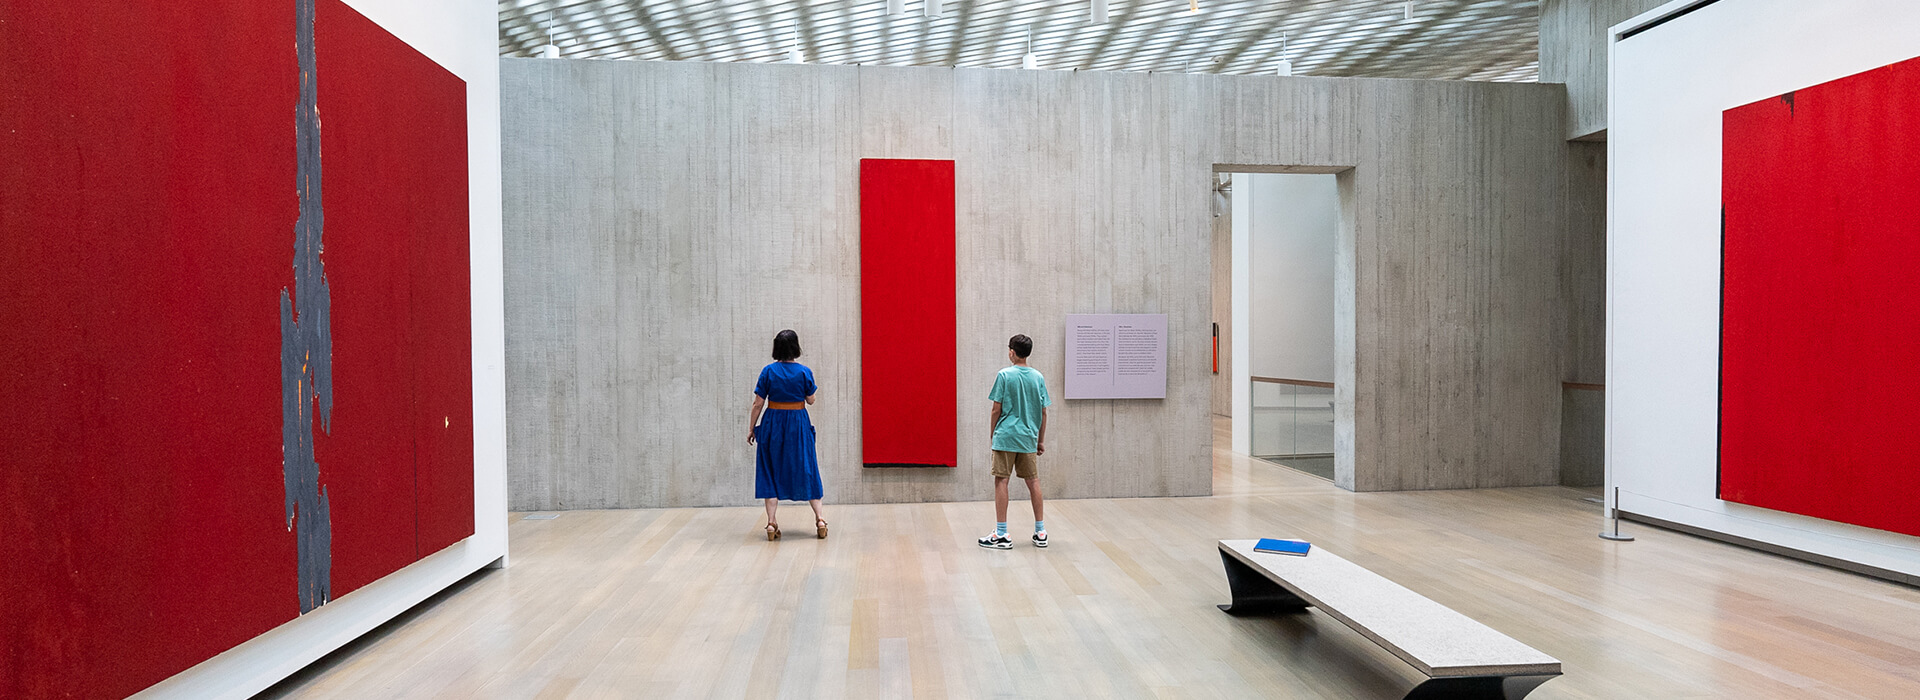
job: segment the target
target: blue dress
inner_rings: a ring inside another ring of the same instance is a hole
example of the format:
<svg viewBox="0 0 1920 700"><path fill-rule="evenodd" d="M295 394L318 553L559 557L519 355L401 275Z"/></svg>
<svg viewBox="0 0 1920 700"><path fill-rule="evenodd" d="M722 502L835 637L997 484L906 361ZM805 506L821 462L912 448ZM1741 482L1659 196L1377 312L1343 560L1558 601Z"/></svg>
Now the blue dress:
<svg viewBox="0 0 1920 700"><path fill-rule="evenodd" d="M791 501L808 501L824 497L815 448L816 433L806 410L769 409L763 412L760 423L754 430L757 447L756 458L756 499L774 498ZM817 390L812 371L804 365L790 362L775 362L762 369L754 393L770 402L802 402Z"/></svg>

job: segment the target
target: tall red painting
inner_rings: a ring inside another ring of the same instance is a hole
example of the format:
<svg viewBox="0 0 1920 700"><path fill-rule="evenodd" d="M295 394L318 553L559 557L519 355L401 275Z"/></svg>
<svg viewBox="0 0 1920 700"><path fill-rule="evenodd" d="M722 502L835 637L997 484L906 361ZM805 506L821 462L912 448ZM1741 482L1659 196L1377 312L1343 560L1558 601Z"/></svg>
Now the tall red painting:
<svg viewBox="0 0 1920 700"><path fill-rule="evenodd" d="M957 460L956 367L957 362L954 162L946 160L863 159L860 164L861 230L862 406L863 464L868 467L953 467Z"/></svg>
<svg viewBox="0 0 1920 700"><path fill-rule="evenodd" d="M1920 230L1920 59L1910 60L1727 110L1723 116L1723 272L1719 490L1728 501L1912 535L1920 535L1920 452L1913 448L1920 425Z"/></svg>
<svg viewBox="0 0 1920 700"><path fill-rule="evenodd" d="M465 85L463 81L337 0L70 3L0 0L0 562L0 697L123 698L471 535L474 524Z"/></svg>

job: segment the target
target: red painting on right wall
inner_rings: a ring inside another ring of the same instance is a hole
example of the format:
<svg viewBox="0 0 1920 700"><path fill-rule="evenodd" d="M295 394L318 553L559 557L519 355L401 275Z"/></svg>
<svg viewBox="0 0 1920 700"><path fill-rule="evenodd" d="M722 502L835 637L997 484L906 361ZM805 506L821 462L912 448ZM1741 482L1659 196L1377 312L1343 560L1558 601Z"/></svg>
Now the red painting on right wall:
<svg viewBox="0 0 1920 700"><path fill-rule="evenodd" d="M1723 112L1723 254L1718 497L1733 502L1911 535L1920 535L1920 59L1913 59L1733 108Z"/></svg>

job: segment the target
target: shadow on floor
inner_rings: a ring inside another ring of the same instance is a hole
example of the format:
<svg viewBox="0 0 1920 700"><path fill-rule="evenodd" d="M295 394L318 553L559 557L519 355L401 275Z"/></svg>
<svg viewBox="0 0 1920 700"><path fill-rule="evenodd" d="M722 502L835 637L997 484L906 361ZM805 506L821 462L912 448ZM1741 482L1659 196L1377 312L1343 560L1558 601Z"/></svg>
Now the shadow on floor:
<svg viewBox="0 0 1920 700"><path fill-rule="evenodd" d="M396 630L408 624L464 591L481 580L498 573L498 569L482 568L363 635L324 656L284 679L254 695L252 700L273 700L292 696L341 662L382 641Z"/></svg>

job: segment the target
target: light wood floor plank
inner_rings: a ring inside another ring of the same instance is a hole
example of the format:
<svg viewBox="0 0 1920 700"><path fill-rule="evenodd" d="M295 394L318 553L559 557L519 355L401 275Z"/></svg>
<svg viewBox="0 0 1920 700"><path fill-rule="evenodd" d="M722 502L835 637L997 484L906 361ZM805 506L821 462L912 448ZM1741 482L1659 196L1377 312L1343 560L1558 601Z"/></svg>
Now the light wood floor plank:
<svg viewBox="0 0 1920 700"><path fill-rule="evenodd" d="M1582 491L1557 488L1354 494L1307 475L1215 449L1213 498L1058 501L1047 504L1052 546L1042 551L1027 544L1031 513L1022 501L1009 509L1013 551L986 551L972 542L993 525L990 502L828 506L832 537L816 541L805 507L782 507L783 541L765 541L757 507L568 512L553 520L510 522L512 567L483 573L264 695L303 698L884 698L1103 697L1126 698L1375 698L1401 692L1418 680L1411 667L1320 613L1261 619L1232 618L1212 607L1229 599L1214 540L1260 536L1302 537L1561 659L1567 674L1535 691L1534 698L1920 698L1920 590L1688 536L1634 525L1637 543L1598 540L1599 512Z"/></svg>

